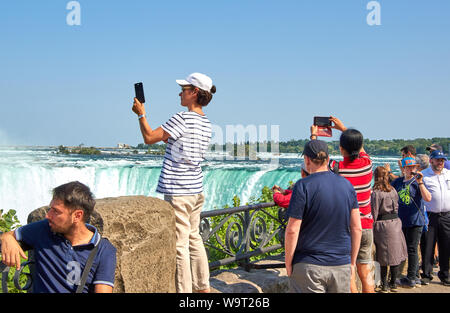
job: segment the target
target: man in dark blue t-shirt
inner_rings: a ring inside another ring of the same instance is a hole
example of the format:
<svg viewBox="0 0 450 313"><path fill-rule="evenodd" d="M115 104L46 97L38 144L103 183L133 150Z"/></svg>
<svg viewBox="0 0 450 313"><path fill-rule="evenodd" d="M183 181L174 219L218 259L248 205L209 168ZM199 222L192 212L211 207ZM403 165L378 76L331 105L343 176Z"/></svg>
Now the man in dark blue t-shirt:
<svg viewBox="0 0 450 313"><path fill-rule="evenodd" d="M113 291L116 262L116 249L108 240L102 239L96 228L86 223L95 205L95 201L88 187L78 182L72 182L53 189L53 198L50 204L50 208L44 220L23 226L14 231L6 233L1 236L2 261L8 266L15 266L18 270L20 266L20 256L26 258L25 254L19 245L18 241L22 242L34 249L35 257L35 270L33 278L33 293L66 293L75 292L80 284L82 274L92 250L97 246L97 250L90 270L87 277L86 283L83 287L82 292L90 292L105 293Z"/></svg>
<svg viewBox="0 0 450 313"><path fill-rule="evenodd" d="M350 292L350 282L360 244L362 230L358 204L355 190L348 180L329 171L327 166L328 162L328 148L325 142L318 140L312 140L306 144L303 153L306 166L310 176L300 180L295 184L292 197L287 212L289 218L285 238L285 259L287 273L290 278L291 292Z"/></svg>

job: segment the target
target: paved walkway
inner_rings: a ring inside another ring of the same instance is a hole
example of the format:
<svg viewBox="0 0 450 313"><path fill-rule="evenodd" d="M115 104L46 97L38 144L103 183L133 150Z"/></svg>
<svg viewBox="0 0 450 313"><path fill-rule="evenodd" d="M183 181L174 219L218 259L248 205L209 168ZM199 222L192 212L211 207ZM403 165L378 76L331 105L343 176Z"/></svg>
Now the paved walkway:
<svg viewBox="0 0 450 313"><path fill-rule="evenodd" d="M450 287L448 286L444 286L444 285L440 283L439 279L436 277L430 283L430 284L426 286L416 287L412 289L399 287L398 289L398 293L450 293Z"/></svg>
<svg viewBox="0 0 450 313"><path fill-rule="evenodd" d="M434 277L432 281L431 281L429 285L424 286L422 285L418 287L412 288L405 288L399 287L398 289L398 293L450 293L450 287L448 286L444 286L440 281L437 275L438 268L436 266L434 269L433 267ZM406 277L407 271L407 262L406 260L402 273L402 277Z"/></svg>
<svg viewBox="0 0 450 313"><path fill-rule="evenodd" d="M285 268L267 269L255 269L248 272L242 269L238 268L236 269L224 270L213 272L211 276L211 282L212 292L221 293L284 293L288 291L288 279ZM398 293L450 293L450 287L442 285L436 275L429 285L412 288L406 288L398 287ZM267 261L264 263L277 262L275 261Z"/></svg>

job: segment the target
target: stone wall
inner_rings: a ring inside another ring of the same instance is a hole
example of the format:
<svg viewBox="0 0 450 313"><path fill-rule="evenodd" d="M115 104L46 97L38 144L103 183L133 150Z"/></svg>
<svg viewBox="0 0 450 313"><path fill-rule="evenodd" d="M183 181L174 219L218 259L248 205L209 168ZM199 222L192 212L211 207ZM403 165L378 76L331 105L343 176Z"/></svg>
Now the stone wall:
<svg viewBox="0 0 450 313"><path fill-rule="evenodd" d="M98 199L94 211L89 222L97 228L104 238L108 238L117 250L117 262L114 293L124 293L176 292L175 286L176 254L175 216L172 208L169 203L156 198L140 196L128 196L126 197ZM42 207L29 214L28 223L45 218L47 207Z"/></svg>

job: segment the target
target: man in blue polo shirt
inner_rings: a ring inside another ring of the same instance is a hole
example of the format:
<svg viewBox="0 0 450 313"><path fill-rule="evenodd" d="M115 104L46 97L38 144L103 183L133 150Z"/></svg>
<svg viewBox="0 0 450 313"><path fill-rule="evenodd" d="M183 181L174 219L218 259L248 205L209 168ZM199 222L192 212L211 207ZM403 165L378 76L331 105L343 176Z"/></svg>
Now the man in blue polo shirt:
<svg viewBox="0 0 450 313"><path fill-rule="evenodd" d="M321 292L346 293L350 292L351 273L354 273L362 232L359 208L355 191L353 187L348 180L328 170L328 149L325 141L313 140L306 143L303 154L309 176L298 181L293 188L293 192L287 212L289 219L285 234L285 263L290 282L290 291L303 293L314 292Z"/></svg>
<svg viewBox="0 0 450 313"><path fill-rule="evenodd" d="M445 161L448 161L448 157L440 150L431 151L430 158L430 167L423 171L423 182L431 194L431 200L428 202L424 202L429 219L428 230L426 234L425 245L422 268L423 269L422 278L422 284L428 285L433 278L434 249L437 243L439 258L439 266L438 277L445 286L450 286L449 262L450 256L450 170L444 169Z"/></svg>
<svg viewBox="0 0 450 313"><path fill-rule="evenodd" d="M33 291L37 293L71 293L76 291L88 258L94 247L99 246L84 287L83 292L109 293L113 291L116 262L116 249L108 240L102 239L96 228L86 223L95 206L95 201L91 192L88 187L78 182L72 182L59 186L53 190L53 197L45 220L23 226L14 231L3 234L1 238L2 260L8 266L15 266L18 270L20 266L20 256L26 257L18 242L22 242L34 249L35 253L35 270L33 282Z"/></svg>

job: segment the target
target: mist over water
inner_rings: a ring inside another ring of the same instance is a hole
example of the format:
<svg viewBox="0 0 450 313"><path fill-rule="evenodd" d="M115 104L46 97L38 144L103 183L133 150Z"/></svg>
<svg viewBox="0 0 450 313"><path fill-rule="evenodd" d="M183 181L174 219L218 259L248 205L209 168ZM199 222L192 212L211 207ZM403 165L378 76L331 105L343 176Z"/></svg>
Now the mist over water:
<svg viewBox="0 0 450 313"><path fill-rule="evenodd" d="M12 145L11 144L11 143L6 134L3 130L0 129L0 146Z"/></svg>
<svg viewBox="0 0 450 313"><path fill-rule="evenodd" d="M56 148L48 148L0 147L0 208L7 212L10 208L16 210L21 223L25 225L28 214L35 209L49 204L51 200L51 192L54 187L72 181L77 180L89 186L97 199L133 195L142 195L156 197L163 199L163 195L155 192L161 169L163 158L159 156L129 154L130 150L114 150L113 154L104 154L97 156L69 155L56 154ZM259 197L264 186L271 187L276 184L286 188L290 181L295 182L300 178L300 169L303 159L297 154L283 154L272 157L279 157L278 165L265 161L236 160L232 161L209 158L203 163L205 204L203 210L210 210L222 208L227 204L232 206L232 199L236 195L240 198L242 206L253 198ZM389 162L393 169L397 169L396 158L373 158L374 167Z"/></svg>

